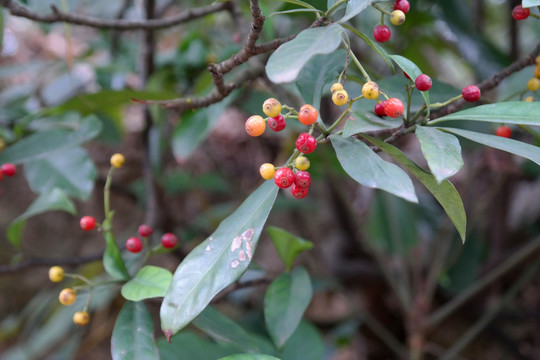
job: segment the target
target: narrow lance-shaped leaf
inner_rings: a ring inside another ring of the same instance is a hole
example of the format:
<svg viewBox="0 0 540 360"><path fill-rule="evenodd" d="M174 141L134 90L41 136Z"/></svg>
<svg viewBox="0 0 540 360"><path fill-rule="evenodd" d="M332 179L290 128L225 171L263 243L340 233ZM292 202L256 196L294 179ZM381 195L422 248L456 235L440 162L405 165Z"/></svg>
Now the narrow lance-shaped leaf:
<svg viewBox="0 0 540 360"><path fill-rule="evenodd" d="M145 299L165 296L167 290L172 280L172 273L168 270L160 267L147 265L141 268L133 278L122 286L121 292L123 297L132 301L140 301Z"/></svg>
<svg viewBox="0 0 540 360"><path fill-rule="evenodd" d="M129 274L127 270L119 249L115 241L114 234L110 230L104 232L104 236L106 243L106 248L103 257L103 264L106 271L110 276L116 279L122 280L126 280L129 278ZM102 225L105 229L109 226L106 222Z"/></svg>
<svg viewBox="0 0 540 360"><path fill-rule="evenodd" d="M289 232L277 227L269 226L267 230L273 242L279 256L285 266L286 271L290 271L297 256L302 252L313 248L313 243L303 239Z"/></svg>
<svg viewBox="0 0 540 360"><path fill-rule="evenodd" d="M223 221L212 235L197 247L184 259L175 272L173 280L163 301L160 313L162 329L168 338L184 327L200 313L217 293L238 279L248 267L258 242L261 231L275 200L278 190L273 181L267 181L248 197L236 211Z"/></svg>
<svg viewBox="0 0 540 360"><path fill-rule="evenodd" d="M439 124L439 123L452 120L463 120L478 121L496 123L507 123L527 125L533 125L540 126L540 102L510 101L512 102L503 102L492 104L482 105L456 112L439 118L430 122L429 125Z"/></svg>
<svg viewBox="0 0 540 360"><path fill-rule="evenodd" d="M466 235L466 215L462 200L459 194L452 184L448 180L444 180L439 185L433 175L425 171L407 157L397 148L379 139L363 134L360 135L378 147L401 164L417 178L433 195L441 205L458 231L464 243Z"/></svg>
<svg viewBox="0 0 540 360"><path fill-rule="evenodd" d="M414 81L418 76L422 74L422 72L417 65L408 59L402 56L398 55L389 55L407 75ZM429 91L420 91L424 99L426 105L428 108L430 104Z"/></svg>
<svg viewBox="0 0 540 360"><path fill-rule="evenodd" d="M339 22L344 22L349 20L367 8L373 1L374 0L350 0L347 2L347 6L346 11L344 17L339 20Z"/></svg>

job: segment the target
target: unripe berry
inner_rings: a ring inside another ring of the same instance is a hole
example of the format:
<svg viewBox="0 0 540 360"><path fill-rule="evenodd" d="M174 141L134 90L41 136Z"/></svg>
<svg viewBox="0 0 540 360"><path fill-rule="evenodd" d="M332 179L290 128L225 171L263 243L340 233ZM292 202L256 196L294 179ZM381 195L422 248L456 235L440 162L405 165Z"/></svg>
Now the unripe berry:
<svg viewBox="0 0 540 360"><path fill-rule="evenodd" d="M405 14L403 11L399 10L393 10L390 16L390 21L393 25L398 26L402 25L405 22L406 18Z"/></svg>
<svg viewBox="0 0 540 360"><path fill-rule="evenodd" d="M289 168L285 167L279 169L275 172L274 179L276 185L281 188L287 188L294 184L295 179L293 171Z"/></svg>
<svg viewBox="0 0 540 360"><path fill-rule="evenodd" d="M373 81L369 81L364 84L362 88L362 95L367 99L374 99L378 98L380 92L379 89L378 85L374 82Z"/></svg>
<svg viewBox="0 0 540 360"><path fill-rule="evenodd" d="M343 85L340 83L335 83L333 84L332 85L330 90L332 94L333 93L340 90L343 90Z"/></svg>
<svg viewBox="0 0 540 360"><path fill-rule="evenodd" d="M391 36L391 32L388 26L384 25L379 25L377 26L376 26L373 32L374 39L378 42L379 42L383 43L388 41L389 40Z"/></svg>
<svg viewBox="0 0 540 360"><path fill-rule="evenodd" d="M94 229L96 225L96 221L94 217L90 216L83 216L80 220L80 227L85 231L90 231Z"/></svg>
<svg viewBox="0 0 540 360"><path fill-rule="evenodd" d="M125 245L127 250L130 252L134 253L138 253L142 250L143 246L142 241L137 237L131 237L129 238L128 238Z"/></svg>
<svg viewBox="0 0 540 360"><path fill-rule="evenodd" d="M298 114L298 118L299 122L305 125L311 125L317 121L318 115L318 110L311 105L307 104L306 104L301 107L299 112Z"/></svg>
<svg viewBox="0 0 540 360"><path fill-rule="evenodd" d="M375 114L381 117L387 116L386 115L386 113L384 109L386 103L386 99L375 105L374 110Z"/></svg>
<svg viewBox="0 0 540 360"><path fill-rule="evenodd" d="M540 64L538 66L537 64L534 71L534 75L536 78L540 78Z"/></svg>
<svg viewBox="0 0 540 360"><path fill-rule="evenodd" d="M308 170L310 166L310 162L308 158L303 156L299 156L295 161L295 167L299 170L303 171Z"/></svg>
<svg viewBox="0 0 540 360"><path fill-rule="evenodd" d="M309 189L308 187L300 187L295 184L293 184L291 188L291 192L294 197L298 199L301 199L307 196Z"/></svg>
<svg viewBox="0 0 540 360"><path fill-rule="evenodd" d="M170 233L165 233L161 238L161 242L162 246L169 249L173 248L177 245L178 241L178 239L174 234Z"/></svg>
<svg viewBox="0 0 540 360"><path fill-rule="evenodd" d="M535 100L533 96L528 96L523 100L526 102L534 102Z"/></svg>
<svg viewBox="0 0 540 360"><path fill-rule="evenodd" d="M281 111L282 107L280 103L277 99L273 98L270 98L264 101L262 108L264 113L269 117L275 117L279 115Z"/></svg>
<svg viewBox="0 0 540 360"><path fill-rule="evenodd" d="M73 319L74 324L80 326L84 326L88 324L90 320L90 316L88 312L86 311L79 311L74 314Z"/></svg>
<svg viewBox="0 0 540 360"><path fill-rule="evenodd" d="M396 118L402 115L404 111L404 105L400 99L396 98L391 98L386 101L386 103L384 107L385 112L389 117Z"/></svg>
<svg viewBox="0 0 540 360"><path fill-rule="evenodd" d="M276 171L274 165L270 163L265 163L261 165L259 171L262 178L266 180L270 180L270 179L274 178L275 172Z"/></svg>
<svg viewBox="0 0 540 360"><path fill-rule="evenodd" d="M535 77L530 79L529 79L527 83L527 89L530 91L538 91L536 90L540 89L540 79L539 79Z"/></svg>
<svg viewBox="0 0 540 360"><path fill-rule="evenodd" d="M266 124L264 120L261 116L257 115L252 115L254 116L249 117L246 122L245 125L245 129L247 133L251 136L255 137L259 136L263 134L265 130Z"/></svg>
<svg viewBox="0 0 540 360"><path fill-rule="evenodd" d="M300 134L296 141L296 148L302 153L306 154L310 153L314 151L317 145L317 140L311 135L305 132Z"/></svg>
<svg viewBox="0 0 540 360"><path fill-rule="evenodd" d="M116 153L112 155L110 159L110 164L115 168L120 168L124 165L125 161L125 159L124 155L119 153Z"/></svg>
<svg viewBox="0 0 540 360"><path fill-rule="evenodd" d="M409 12L410 6L409 2L406 0L397 0L394 2L394 6L393 9L396 10L400 10L405 14Z"/></svg>
<svg viewBox="0 0 540 360"><path fill-rule="evenodd" d="M62 267L58 266L54 266L49 269L49 273L48 273L50 281L55 282L61 282L64 278L64 270Z"/></svg>
<svg viewBox="0 0 540 360"><path fill-rule="evenodd" d="M523 8L522 5L518 5L514 7L512 11L512 17L516 20L523 20L528 18L530 14L530 10L527 8Z"/></svg>
<svg viewBox="0 0 540 360"><path fill-rule="evenodd" d="M481 92L479 88L477 86L473 85L469 85L462 90L462 98L468 102L475 102L479 100L481 96Z"/></svg>
<svg viewBox="0 0 540 360"><path fill-rule="evenodd" d="M422 74L416 78L415 83L415 87L420 91L428 91L432 86L432 82L431 78L428 75Z"/></svg>
<svg viewBox="0 0 540 360"><path fill-rule="evenodd" d="M511 130L509 126L505 125L500 125L496 130L496 135L501 137L510 138L511 136Z"/></svg>
<svg viewBox="0 0 540 360"><path fill-rule="evenodd" d="M149 225L141 224L138 229L138 233L143 237L148 237L152 235L153 231L152 227L148 226Z"/></svg>
<svg viewBox="0 0 540 360"><path fill-rule="evenodd" d="M0 172L4 175L10 177L15 175L16 173L16 168L14 164L10 163L4 163L0 168Z"/></svg>
<svg viewBox="0 0 540 360"><path fill-rule="evenodd" d="M335 92L334 92L332 96L332 100L335 104L339 106L344 105L347 103L348 99L348 94L346 90L339 90Z"/></svg>
<svg viewBox="0 0 540 360"><path fill-rule="evenodd" d="M296 186L303 188L306 188L310 186L311 182L311 175L306 171L299 171L294 174L295 178L295 182Z"/></svg>
<svg viewBox="0 0 540 360"><path fill-rule="evenodd" d="M60 292L59 296L59 300L62 305L64 305L68 306L74 303L76 299L76 294L74 290L70 288L65 288Z"/></svg>
<svg viewBox="0 0 540 360"><path fill-rule="evenodd" d="M282 130L286 127L286 122L282 114L279 114L275 117L270 117L268 120L268 127L272 130L278 132Z"/></svg>

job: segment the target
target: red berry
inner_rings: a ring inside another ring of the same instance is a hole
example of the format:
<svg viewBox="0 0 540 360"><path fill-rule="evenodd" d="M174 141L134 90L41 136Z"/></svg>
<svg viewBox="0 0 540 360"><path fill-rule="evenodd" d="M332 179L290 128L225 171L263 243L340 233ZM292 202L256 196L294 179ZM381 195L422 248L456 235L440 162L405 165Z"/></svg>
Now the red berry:
<svg viewBox="0 0 540 360"><path fill-rule="evenodd" d="M305 154L307 154L313 152L317 146L317 140L311 135L305 132L300 134L296 141L296 148L301 152Z"/></svg>
<svg viewBox="0 0 540 360"><path fill-rule="evenodd" d="M420 91L428 91L432 86L432 82L431 78L428 75L422 74L416 78L415 83L415 87Z"/></svg>
<svg viewBox="0 0 540 360"><path fill-rule="evenodd" d="M297 171L294 176L295 178L294 183L297 187L306 188L310 186L311 182L311 177L309 173L310 172L304 171Z"/></svg>
<svg viewBox="0 0 540 360"><path fill-rule="evenodd" d="M268 125L271 130L278 132L282 130L286 127L286 122L282 114L279 114L275 117L270 117L268 120Z"/></svg>
<svg viewBox="0 0 540 360"><path fill-rule="evenodd" d="M394 10L400 10L404 13L407 14L410 9L410 5L408 1L406 0L396 0L394 3L393 11Z"/></svg>
<svg viewBox="0 0 540 360"><path fill-rule="evenodd" d="M300 187L295 184L293 184L291 188L291 192L294 197L300 199L306 197L309 191L309 188L307 187Z"/></svg>
<svg viewBox="0 0 540 360"><path fill-rule="evenodd" d="M510 138L512 132L509 126L505 125L500 125L496 130L496 135L501 137Z"/></svg>
<svg viewBox="0 0 540 360"><path fill-rule="evenodd" d="M529 8L523 8L522 5L518 5L514 7L512 11L512 17L516 20L523 20L529 17L530 13L530 12Z"/></svg>
<svg viewBox="0 0 540 360"><path fill-rule="evenodd" d="M178 239L174 234L170 233L166 233L162 235L161 239L161 243L163 247L168 248L173 248L177 245L178 241Z"/></svg>
<svg viewBox="0 0 540 360"><path fill-rule="evenodd" d="M386 101L386 103L384 107L385 112L389 117L396 118L402 115L404 111L404 105L400 99L396 98L391 98Z"/></svg>
<svg viewBox="0 0 540 360"><path fill-rule="evenodd" d="M381 117L387 116L386 115L386 113L384 109L386 102L386 100L384 100L379 103L376 104L374 110L375 114Z"/></svg>
<svg viewBox="0 0 540 360"><path fill-rule="evenodd" d="M139 226L138 231L141 237L148 237L153 233L153 229L149 226L144 224Z"/></svg>
<svg viewBox="0 0 540 360"><path fill-rule="evenodd" d="M16 173L16 168L14 164L10 163L4 163L0 168L0 172L4 175L10 177L10 176L14 176Z"/></svg>
<svg viewBox="0 0 540 360"><path fill-rule="evenodd" d="M94 229L96 225L96 221L94 217L90 216L83 216L80 220L80 227L85 231L90 231Z"/></svg>
<svg viewBox="0 0 540 360"><path fill-rule="evenodd" d="M403 72L404 77L410 80L411 80L411 79L408 74L404 71Z"/></svg>
<svg viewBox="0 0 540 360"><path fill-rule="evenodd" d="M274 180L277 186L281 188L287 188L291 186L294 182L295 181L295 177L293 171L289 168L285 167L277 170L276 171L274 176Z"/></svg>
<svg viewBox="0 0 540 360"><path fill-rule="evenodd" d="M137 237L131 237L126 241L126 245L125 245L127 250L133 253L137 253L141 251L143 246L142 241Z"/></svg>
<svg viewBox="0 0 540 360"><path fill-rule="evenodd" d="M374 39L378 42L379 42L383 43L388 41L389 40L391 36L391 32L388 26L384 25L379 25L377 26L376 26L373 32Z"/></svg>
<svg viewBox="0 0 540 360"><path fill-rule="evenodd" d="M463 99L469 102L475 102L479 100L481 96L481 92L479 88L477 86L473 85L469 85L462 90L462 95Z"/></svg>

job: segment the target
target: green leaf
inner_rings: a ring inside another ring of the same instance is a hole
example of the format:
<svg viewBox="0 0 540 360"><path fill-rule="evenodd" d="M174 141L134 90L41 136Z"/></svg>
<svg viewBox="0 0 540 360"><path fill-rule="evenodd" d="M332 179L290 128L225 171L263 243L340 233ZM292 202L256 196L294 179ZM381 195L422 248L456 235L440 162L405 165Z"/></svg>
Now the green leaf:
<svg viewBox="0 0 540 360"><path fill-rule="evenodd" d="M307 64L312 57L319 54L328 54L333 52L341 45L343 30L339 25L332 25L325 27L320 27L307 29L301 32L292 40L281 45L270 57L266 66L266 72L270 80L275 83L289 83L295 81L303 67Z"/></svg>
<svg viewBox="0 0 540 360"><path fill-rule="evenodd" d="M111 351L113 360L145 360L160 359L159 353L153 336L154 330L154 325L152 317L146 308L143 302L134 302L128 301L122 308L119 314L114 327L111 340Z"/></svg>
<svg viewBox="0 0 540 360"><path fill-rule="evenodd" d="M494 148L509 152L528 159L540 165L540 147L535 146L530 144L515 140L494 135L480 133L472 131L453 128L441 127L439 129L468 139L481 144Z"/></svg>
<svg viewBox="0 0 540 360"><path fill-rule="evenodd" d="M273 356L268 355L264 354L236 354L232 355L229 355L229 356L218 359L219 360L280 360L280 359Z"/></svg>
<svg viewBox="0 0 540 360"><path fill-rule="evenodd" d="M389 55L407 75L414 81L418 76L422 74L422 71L418 67L418 66L408 59L402 56L398 55ZM420 91L424 99L426 105L429 109L430 102L429 91Z"/></svg>
<svg viewBox="0 0 540 360"><path fill-rule="evenodd" d="M330 138L342 167L352 178L361 184L368 187L381 189L403 198L408 201L417 203L418 201L412 182L408 175L397 166L384 160L372 151L367 145L360 141L352 138L345 138L339 135L332 135Z"/></svg>
<svg viewBox="0 0 540 360"><path fill-rule="evenodd" d="M374 0L349 0L347 3L346 11L344 17L339 20L340 23L347 21L357 15L368 7L373 1Z"/></svg>
<svg viewBox="0 0 540 360"><path fill-rule="evenodd" d="M105 231L104 236L106 243L106 248L103 257L103 264L106 271L110 276L116 279L123 280L129 279L129 274L127 270L119 249L115 241L112 231ZM106 228L110 227L110 224L103 224L103 227Z"/></svg>
<svg viewBox="0 0 540 360"><path fill-rule="evenodd" d="M283 2L297 5L310 9L315 9L313 6L303 1L299 0L280 0L278 1Z"/></svg>
<svg viewBox="0 0 540 360"><path fill-rule="evenodd" d="M275 344L278 348L282 348L291 335L293 334L301 320L306 309L311 301L313 292L309 275L304 268L298 267L290 273L285 273L281 275L273 281L267 290L264 300L264 315L267 328Z"/></svg>
<svg viewBox="0 0 540 360"><path fill-rule="evenodd" d="M446 121L455 120L464 120L479 121L497 123L505 123L529 125L533 125L540 126L540 102L510 101L512 102L503 102L492 104L482 105L460 111L450 114L429 122L429 126Z"/></svg>
<svg viewBox="0 0 540 360"><path fill-rule="evenodd" d="M355 111L353 113L347 120L343 130L343 136L348 137L358 133L363 132L376 131L384 129L395 129L399 127L403 124L402 120L397 118L393 118L383 119L373 114L364 112L361 110Z"/></svg>
<svg viewBox="0 0 540 360"><path fill-rule="evenodd" d="M184 327L202 311L216 294L239 278L247 268L255 251L262 228L274 203L278 190L273 181L267 181L248 197L236 211L223 221L212 235L193 250L183 261L176 270L170 287L163 301L160 313L162 330L169 337Z"/></svg>
<svg viewBox="0 0 540 360"><path fill-rule="evenodd" d="M269 17L279 15L289 14L296 13L303 13L307 12L318 13L320 12L320 10L314 9L291 9L293 10L289 10L274 12L268 15Z"/></svg>
<svg viewBox="0 0 540 360"><path fill-rule="evenodd" d="M162 360L214 360L228 355L237 353L238 349L235 347L218 344L200 337L191 332L183 331L173 337L170 344L164 337L158 339L157 344Z"/></svg>
<svg viewBox="0 0 540 360"><path fill-rule="evenodd" d="M277 227L269 226L267 230L274 244L278 254L285 266L286 271L290 271L297 256L302 252L313 248L313 243L303 239L289 232Z"/></svg>
<svg viewBox="0 0 540 360"><path fill-rule="evenodd" d="M316 328L308 322L302 321L293 334L289 339L285 345L280 357L283 360L322 360L324 355L325 349L323 341Z"/></svg>
<svg viewBox="0 0 540 360"><path fill-rule="evenodd" d="M540 6L540 0L524 0L522 1L522 5L524 8L528 8L536 6Z"/></svg>
<svg viewBox="0 0 540 360"><path fill-rule="evenodd" d="M457 138L450 134L442 132L436 129L423 126L417 126L415 133L421 145L422 152L428 163L429 168L439 183L457 173L463 165L463 161L460 144Z"/></svg>
<svg viewBox="0 0 540 360"><path fill-rule="evenodd" d="M443 208L458 231L464 243L466 235L466 216L465 211L461 197L454 187L448 180L444 180L439 185L433 175L425 171L407 157L397 148L383 141L364 134L360 135L378 147L401 164L423 184L433 195Z"/></svg>
<svg viewBox="0 0 540 360"><path fill-rule="evenodd" d="M25 219L20 221L17 221L12 223L9 227L7 231L6 235L11 244L16 247L20 247L21 239L26 223Z"/></svg>
<svg viewBox="0 0 540 360"><path fill-rule="evenodd" d="M172 280L172 273L168 270L160 267L152 266L145 266L138 271L138 272L132 279L123 285L121 290L122 296L128 300L135 301L139 301L150 298L160 297L164 297L169 286Z"/></svg>

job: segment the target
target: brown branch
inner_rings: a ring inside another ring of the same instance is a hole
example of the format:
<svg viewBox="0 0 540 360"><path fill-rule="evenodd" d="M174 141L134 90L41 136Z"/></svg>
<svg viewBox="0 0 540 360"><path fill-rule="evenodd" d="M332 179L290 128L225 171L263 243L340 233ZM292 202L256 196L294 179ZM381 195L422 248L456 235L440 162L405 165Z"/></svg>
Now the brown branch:
<svg viewBox="0 0 540 360"><path fill-rule="evenodd" d="M92 255L76 257L60 258L47 258L35 257L24 260L15 264L5 265L0 265L0 275L16 273L29 268L36 267L45 266L49 267L58 265L59 266L73 266L80 265L96 261L101 259L103 255L103 251Z"/></svg>
<svg viewBox="0 0 540 360"><path fill-rule="evenodd" d="M101 19L93 17L63 12L54 6L51 6L52 10L52 14L41 14L33 11L28 8L21 5L16 0L0 0L0 5L8 9L11 15L25 18L44 23L55 23L60 22L102 29L114 29L119 31L134 30L156 30L171 27L200 18L213 13L225 10L229 10L231 6L230 2L222 2L207 6L186 10L174 16L164 19L155 19L139 21L134 21L118 19Z"/></svg>

